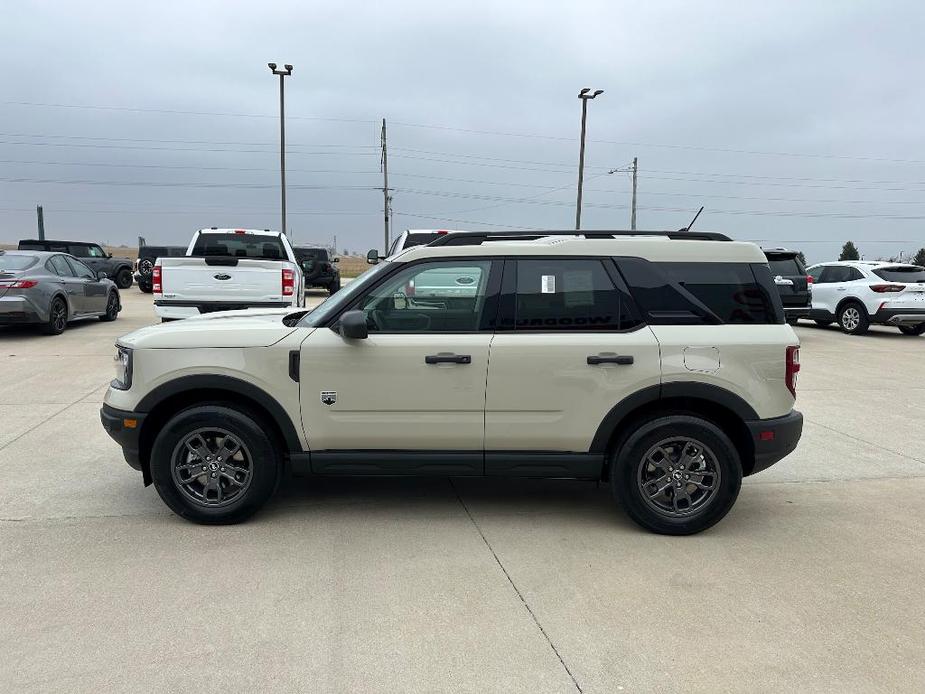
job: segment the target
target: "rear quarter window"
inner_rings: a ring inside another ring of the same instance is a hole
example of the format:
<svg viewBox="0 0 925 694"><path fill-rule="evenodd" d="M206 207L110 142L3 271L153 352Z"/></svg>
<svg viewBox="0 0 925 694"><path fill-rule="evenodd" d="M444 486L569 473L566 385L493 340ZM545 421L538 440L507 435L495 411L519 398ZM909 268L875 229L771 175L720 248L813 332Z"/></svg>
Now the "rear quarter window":
<svg viewBox="0 0 925 694"><path fill-rule="evenodd" d="M905 267L890 267L873 269L873 273L882 279L891 282L925 282L925 268L914 266L907 266Z"/></svg>
<svg viewBox="0 0 925 694"><path fill-rule="evenodd" d="M723 263L651 262L637 258L618 258L617 262L635 299L645 314L648 323L657 324L776 324L784 322L781 300L775 287L768 265L755 263Z"/></svg>

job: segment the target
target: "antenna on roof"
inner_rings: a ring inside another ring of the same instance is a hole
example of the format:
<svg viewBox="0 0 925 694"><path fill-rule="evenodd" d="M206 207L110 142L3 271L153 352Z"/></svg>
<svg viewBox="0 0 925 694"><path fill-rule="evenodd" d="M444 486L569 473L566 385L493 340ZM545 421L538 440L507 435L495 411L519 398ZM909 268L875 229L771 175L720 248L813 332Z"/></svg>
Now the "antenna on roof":
<svg viewBox="0 0 925 694"><path fill-rule="evenodd" d="M702 205L691 221L686 227L679 229L679 231L684 232L689 231L696 221L699 216L702 212L704 208Z"/></svg>

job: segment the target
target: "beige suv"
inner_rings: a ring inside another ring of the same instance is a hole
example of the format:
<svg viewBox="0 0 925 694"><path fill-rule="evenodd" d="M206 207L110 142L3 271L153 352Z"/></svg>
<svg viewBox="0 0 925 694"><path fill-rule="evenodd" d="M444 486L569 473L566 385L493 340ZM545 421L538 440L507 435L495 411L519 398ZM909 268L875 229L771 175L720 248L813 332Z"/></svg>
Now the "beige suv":
<svg viewBox="0 0 925 694"><path fill-rule="evenodd" d="M537 232L504 235L458 231L380 262L314 310L271 309L218 313L138 330L117 341L116 373L100 414L105 428L122 447L126 460L178 515L203 524L245 520L265 503L285 475L406 475L546 477L609 481L617 501L638 524L659 533L690 534L707 528L723 518L736 500L742 477L764 469L794 450L802 431L802 416L793 409L799 358L798 340L785 318L764 254L754 244L733 242L718 234L613 232Z"/></svg>

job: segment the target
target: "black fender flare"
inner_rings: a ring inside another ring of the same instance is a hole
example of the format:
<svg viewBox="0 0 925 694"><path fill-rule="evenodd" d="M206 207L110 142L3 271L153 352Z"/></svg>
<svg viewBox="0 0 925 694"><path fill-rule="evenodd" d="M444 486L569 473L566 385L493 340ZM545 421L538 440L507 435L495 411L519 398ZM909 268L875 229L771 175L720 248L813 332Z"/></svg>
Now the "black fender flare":
<svg viewBox="0 0 925 694"><path fill-rule="evenodd" d="M634 393L616 404L607 414L601 422L592 441L589 453L604 454L614 434L625 420L641 407L670 398L691 398L715 403L737 414L744 422L759 419L757 412L741 397L722 387L707 383L676 381L650 386Z"/></svg>
<svg viewBox="0 0 925 694"><path fill-rule="evenodd" d="M288 414L275 398L259 387L240 379L230 376L214 374L198 374L179 377L157 387L142 398L134 410L140 413L149 413L167 399L183 393L204 390L231 392L251 400L261 406L272 418L281 431L289 452L302 452L302 447L296 428Z"/></svg>
<svg viewBox="0 0 925 694"><path fill-rule="evenodd" d="M836 321L838 318L838 314L845 305L851 303L856 304L863 310L865 315L870 319L870 315L863 301L856 297L850 296L845 297L836 305L834 315Z"/></svg>

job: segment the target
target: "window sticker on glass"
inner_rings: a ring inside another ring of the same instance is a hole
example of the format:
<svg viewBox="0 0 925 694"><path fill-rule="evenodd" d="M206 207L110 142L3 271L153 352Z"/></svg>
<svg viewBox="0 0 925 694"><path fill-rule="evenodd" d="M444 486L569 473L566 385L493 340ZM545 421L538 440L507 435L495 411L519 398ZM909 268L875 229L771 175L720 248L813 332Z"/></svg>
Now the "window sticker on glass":
<svg viewBox="0 0 925 694"><path fill-rule="evenodd" d="M548 294L555 293L556 289L555 284L555 275L541 275L541 293Z"/></svg>
<svg viewBox="0 0 925 694"><path fill-rule="evenodd" d="M565 301L565 306L569 307L584 306L590 306L594 304L592 272L589 270L583 270L568 271L563 273L562 280L562 289Z"/></svg>

